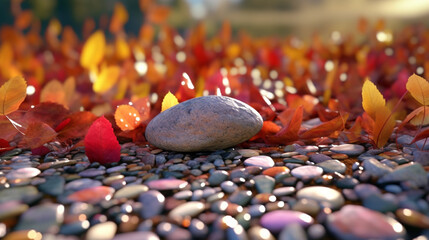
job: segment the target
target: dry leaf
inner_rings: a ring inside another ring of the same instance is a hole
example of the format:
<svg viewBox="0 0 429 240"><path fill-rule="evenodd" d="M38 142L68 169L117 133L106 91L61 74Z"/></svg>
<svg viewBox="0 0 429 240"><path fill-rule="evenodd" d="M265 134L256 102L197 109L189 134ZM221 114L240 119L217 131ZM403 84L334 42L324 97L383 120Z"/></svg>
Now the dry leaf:
<svg viewBox="0 0 429 240"><path fill-rule="evenodd" d="M62 83L61 83L57 80L51 80L45 86L42 90L40 96L40 102L50 102L57 103L64 106L64 107L68 108L68 104L67 103L65 90Z"/></svg>
<svg viewBox="0 0 429 240"><path fill-rule="evenodd" d="M114 115L116 124L120 127L122 131L134 130L135 128L139 126L142 121L142 120L139 113L133 106L127 105L121 105L117 107L117 108Z"/></svg>
<svg viewBox="0 0 429 240"><path fill-rule="evenodd" d="M98 30L89 37L85 43L83 47L80 59L80 62L81 66L87 69L91 69L97 66L102 60L104 56L105 46L106 45L104 33L100 30Z"/></svg>
<svg viewBox="0 0 429 240"><path fill-rule="evenodd" d="M17 76L18 77L11 78L0 87L0 115L6 115L19 109L20 104L25 100L26 94L27 84L23 77Z"/></svg>
<svg viewBox="0 0 429 240"><path fill-rule="evenodd" d="M299 136L300 138L307 139L320 137L324 137L328 136L337 131L343 130L349 115L350 114L346 113L344 114L339 116L329 121L323 123L311 129L310 129Z"/></svg>
<svg viewBox="0 0 429 240"><path fill-rule="evenodd" d="M102 94L110 90L116 83L119 77L121 69L117 66L107 66L109 67L104 67L101 71L93 85L93 91L97 93Z"/></svg>
<svg viewBox="0 0 429 240"><path fill-rule="evenodd" d="M413 76L410 76L406 85L407 90L410 92L414 99L415 99L420 103L425 106L429 105L429 82L428 82L423 78L415 74L411 75Z"/></svg>
<svg viewBox="0 0 429 240"><path fill-rule="evenodd" d="M52 140L57 136L57 134L54 129L51 128L48 124L41 122L33 122L28 125L27 131L26 131L23 139L25 146L31 148L31 149L39 147L44 144L51 141Z"/></svg>
<svg viewBox="0 0 429 240"><path fill-rule="evenodd" d="M380 107L375 114L376 114L374 127L373 132L373 138L372 138L376 146L379 148L383 147L386 144L390 137L394 129L395 125L395 121L392 115L390 110L385 106L384 107Z"/></svg>
<svg viewBox="0 0 429 240"><path fill-rule="evenodd" d="M363 108L368 114L371 118L375 120L376 112L381 108L385 107L385 100L383 96L378 90L376 86L371 81L367 79L364 84L362 88L362 104Z"/></svg>
<svg viewBox="0 0 429 240"><path fill-rule="evenodd" d="M123 26L128 20L129 16L127 11L123 4L119 2L117 2L114 7L114 11L110 25L109 30L111 31L109 32L115 33L119 32L123 27Z"/></svg>
<svg viewBox="0 0 429 240"><path fill-rule="evenodd" d="M178 104L179 103L176 97L170 92L168 92L164 97L162 103L162 108L161 112L162 112L173 106Z"/></svg>

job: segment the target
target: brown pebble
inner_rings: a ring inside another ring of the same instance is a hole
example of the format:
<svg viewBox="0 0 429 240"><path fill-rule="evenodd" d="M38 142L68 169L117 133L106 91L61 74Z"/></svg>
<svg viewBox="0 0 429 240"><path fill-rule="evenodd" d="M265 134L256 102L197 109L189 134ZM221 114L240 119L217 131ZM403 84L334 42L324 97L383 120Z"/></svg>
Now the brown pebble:
<svg viewBox="0 0 429 240"><path fill-rule="evenodd" d="M121 222L119 225L119 231L122 232L131 232L136 230L138 226L139 222L139 217L138 217L134 215L123 215L121 218Z"/></svg>
<svg viewBox="0 0 429 240"><path fill-rule="evenodd" d="M344 154L334 154L330 156L332 157L331 158L335 159L340 160L348 159L349 158L348 155Z"/></svg>

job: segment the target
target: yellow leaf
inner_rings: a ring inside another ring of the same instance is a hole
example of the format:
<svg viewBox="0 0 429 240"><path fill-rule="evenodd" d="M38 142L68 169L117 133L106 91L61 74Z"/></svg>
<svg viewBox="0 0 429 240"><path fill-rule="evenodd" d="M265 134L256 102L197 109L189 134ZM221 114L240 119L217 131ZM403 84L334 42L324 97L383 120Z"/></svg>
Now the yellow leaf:
<svg viewBox="0 0 429 240"><path fill-rule="evenodd" d="M117 66L107 66L109 67L104 67L101 71L101 72L97 77L96 81L94 82L93 87L94 92L102 94L106 92L112 88L116 83L120 74L120 68Z"/></svg>
<svg viewBox="0 0 429 240"><path fill-rule="evenodd" d="M131 53L130 49L126 40L122 38L118 38L116 41L116 54L118 58L118 59L122 60L126 59L130 57Z"/></svg>
<svg viewBox="0 0 429 240"><path fill-rule="evenodd" d="M80 61L81 66L87 69L90 69L95 67L100 63L104 56L105 46L106 45L104 33L100 30L98 30L98 31L94 33L88 38L83 47L81 56Z"/></svg>
<svg viewBox="0 0 429 240"><path fill-rule="evenodd" d="M378 148L382 147L386 144L390 137L394 129L395 125L395 120L392 115L390 110L385 106L378 108L376 112L375 113L375 121L373 135L373 140Z"/></svg>
<svg viewBox="0 0 429 240"><path fill-rule="evenodd" d="M168 92L164 97L163 101L162 102L162 108L161 112L162 112L173 106L178 104L179 103L176 97L170 92Z"/></svg>
<svg viewBox="0 0 429 240"><path fill-rule="evenodd" d="M27 84L23 77L18 76L10 79L6 82L0 87L0 115L6 115L17 110L22 102L25 100L26 94Z"/></svg>
<svg viewBox="0 0 429 240"><path fill-rule="evenodd" d="M66 102L66 94L63 85L57 80L51 80L53 81L49 81L49 83L45 85L41 92L40 98L40 102L52 102L60 104L68 108L68 106Z"/></svg>
<svg viewBox="0 0 429 240"><path fill-rule="evenodd" d="M142 120L140 114L133 106L127 105L121 105L117 107L117 108L114 115L116 124L120 127L122 131L133 130L139 126Z"/></svg>
<svg viewBox="0 0 429 240"><path fill-rule="evenodd" d="M411 75L413 76L410 76L406 85L407 90L410 92L414 99L415 99L420 103L425 106L429 105L429 82L427 81L423 78L415 74Z"/></svg>
<svg viewBox="0 0 429 240"><path fill-rule="evenodd" d="M416 126L420 126L418 125L424 126L428 124L429 124L429 107L425 106L422 106L418 108L411 113L409 114L411 115L415 115L410 121L410 123Z"/></svg>
<svg viewBox="0 0 429 240"><path fill-rule="evenodd" d="M385 107L385 100L384 98L375 85L368 79L367 79L364 84L362 88L362 104L363 108L368 115L374 120L375 120L376 116L376 112L378 112L381 108Z"/></svg>

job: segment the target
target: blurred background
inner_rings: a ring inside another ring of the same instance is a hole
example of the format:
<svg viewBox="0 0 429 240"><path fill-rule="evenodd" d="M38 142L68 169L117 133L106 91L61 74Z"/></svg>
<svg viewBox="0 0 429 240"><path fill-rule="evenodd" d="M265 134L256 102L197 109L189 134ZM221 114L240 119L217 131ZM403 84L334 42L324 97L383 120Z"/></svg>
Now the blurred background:
<svg viewBox="0 0 429 240"><path fill-rule="evenodd" d="M267 36L280 36L293 35L305 39L316 33L330 34L335 31L339 31L343 33L350 33L355 31L359 19L365 19L371 23L381 19L385 20L387 27L393 30L412 24L429 24L429 0L423 0L284 0L270 0L266 1L256 0L157 0L157 4L169 6L170 12L167 22L181 32L204 20L209 35L215 33L220 27L223 21L229 20L234 34L243 29L254 37ZM31 9L36 17L40 19L43 27L47 26L50 19L56 18L64 25L70 25L80 34L85 19L92 18L97 21L112 15L116 0L0 0L0 7L1 11L0 18L0 24L12 25L14 21L13 15L16 8ZM126 33L137 35L144 18L141 7L143 0L120 0L129 12L130 19L125 26Z"/></svg>

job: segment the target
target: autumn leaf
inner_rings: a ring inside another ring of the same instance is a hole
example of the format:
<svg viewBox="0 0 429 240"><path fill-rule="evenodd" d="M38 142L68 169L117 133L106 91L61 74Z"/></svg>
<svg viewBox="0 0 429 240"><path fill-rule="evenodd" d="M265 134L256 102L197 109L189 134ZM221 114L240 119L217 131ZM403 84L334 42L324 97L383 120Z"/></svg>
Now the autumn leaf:
<svg viewBox="0 0 429 240"><path fill-rule="evenodd" d="M407 90L408 90L413 97L415 99L420 103L425 106L429 105L429 83L423 78L415 74L411 75L413 76L410 76L406 85Z"/></svg>
<svg viewBox="0 0 429 240"><path fill-rule="evenodd" d="M276 135L272 136L266 136L266 140L270 143L274 143L283 144L290 142L292 142L298 140L298 134L301 127L301 126L303 115L304 108L305 107L301 106L296 109L292 109L294 110L293 114L291 114L292 117L286 122L281 122L285 125L283 127Z"/></svg>
<svg viewBox="0 0 429 240"><path fill-rule="evenodd" d="M128 20L129 16L127 11L123 4L119 2L117 2L114 7L114 11L110 25L109 30L111 31L109 32L115 33L119 32L123 27L123 26Z"/></svg>
<svg viewBox="0 0 429 240"><path fill-rule="evenodd" d="M110 66L102 68L101 72L97 77L96 81L94 82L93 87L94 92L101 94L102 94L110 90L116 83L118 79L121 69L117 66Z"/></svg>
<svg viewBox="0 0 429 240"><path fill-rule="evenodd" d="M383 96L378 90L376 86L368 79L364 82L364 84L362 88L362 104L363 108L371 118L375 120L376 114L377 111L381 108L385 107L386 102Z"/></svg>
<svg viewBox="0 0 429 240"><path fill-rule="evenodd" d="M66 141L72 139L77 139L83 137L84 137L88 130L91 125L97 117L93 114L91 112L85 111L83 112L79 112L73 113L65 117L70 119L69 123L64 126L58 133L58 134L57 138L61 141Z"/></svg>
<svg viewBox="0 0 429 240"><path fill-rule="evenodd" d="M68 104L67 103L65 90L62 83L57 80L50 80L45 86L42 90L40 94L40 102L49 102L56 103L68 108Z"/></svg>
<svg viewBox="0 0 429 240"><path fill-rule="evenodd" d="M103 116L94 121L88 130L84 140L85 150L87 155L90 162L98 162L102 164L105 164L117 162L120 160L120 155L121 147L118 142L114 133L111 123Z"/></svg>
<svg viewBox="0 0 429 240"><path fill-rule="evenodd" d="M300 138L307 139L321 137L326 137L337 131L343 130L349 115L350 114L346 113L344 114L339 116L329 121L323 123L315 127L310 129L299 136Z"/></svg>
<svg viewBox="0 0 429 240"><path fill-rule="evenodd" d="M117 108L114 115L115 119L116 125L120 127L122 131L134 130L140 124L142 120L139 113L133 106L127 105L121 105L117 107Z"/></svg>
<svg viewBox="0 0 429 240"><path fill-rule="evenodd" d="M81 66L87 69L91 69L97 66L102 60L104 56L105 46L106 45L104 33L100 30L98 30L89 37L85 43L83 47L80 59L80 62Z"/></svg>
<svg viewBox="0 0 429 240"><path fill-rule="evenodd" d="M417 114L410 120L410 123L416 126L420 125L423 126L428 125L429 123L429 106L421 106L409 114L410 115L411 115L415 113Z"/></svg>
<svg viewBox="0 0 429 240"><path fill-rule="evenodd" d="M410 144L412 144L420 140L425 139L429 137L429 128L424 128L426 129L421 130L414 138L411 142Z"/></svg>
<svg viewBox="0 0 429 240"><path fill-rule="evenodd" d="M18 76L10 79L6 82L0 87L0 115L6 115L19 109L19 107L24 100L25 101L27 84L23 77Z"/></svg>
<svg viewBox="0 0 429 240"><path fill-rule="evenodd" d="M23 142L24 146L31 148L31 149L39 147L44 144L53 140L57 135L57 134L54 129L53 129L47 124L43 122L37 121L39 122L33 122L28 125L27 129L23 138Z"/></svg>
<svg viewBox="0 0 429 240"><path fill-rule="evenodd" d="M372 138L376 146L379 148L383 147L386 144L390 137L394 129L395 125L395 120L392 115L390 110L385 106L378 108L377 110L375 118L375 123L374 125Z"/></svg>
<svg viewBox="0 0 429 240"><path fill-rule="evenodd" d="M159 24L164 23L167 19L170 13L170 8L166 6L158 5L152 5L147 12L146 11L148 21L153 22L151 23Z"/></svg>
<svg viewBox="0 0 429 240"><path fill-rule="evenodd" d="M162 108L161 112L162 112L173 106L178 104L179 103L176 97L170 92L168 92L164 97L162 103Z"/></svg>
<svg viewBox="0 0 429 240"><path fill-rule="evenodd" d="M4 139L0 138L0 155L5 152L13 149L15 147L11 147L9 143L9 142Z"/></svg>
<svg viewBox="0 0 429 240"><path fill-rule="evenodd" d="M49 125L50 127L54 128L70 114L70 112L62 105L56 103L50 102L45 102L37 105L33 108L29 109L25 114L25 120L29 123L39 121L43 122Z"/></svg>
<svg viewBox="0 0 429 240"><path fill-rule="evenodd" d="M254 136L249 140L252 141L269 136L276 134L282 128L279 126L271 121L264 121L261 130Z"/></svg>

